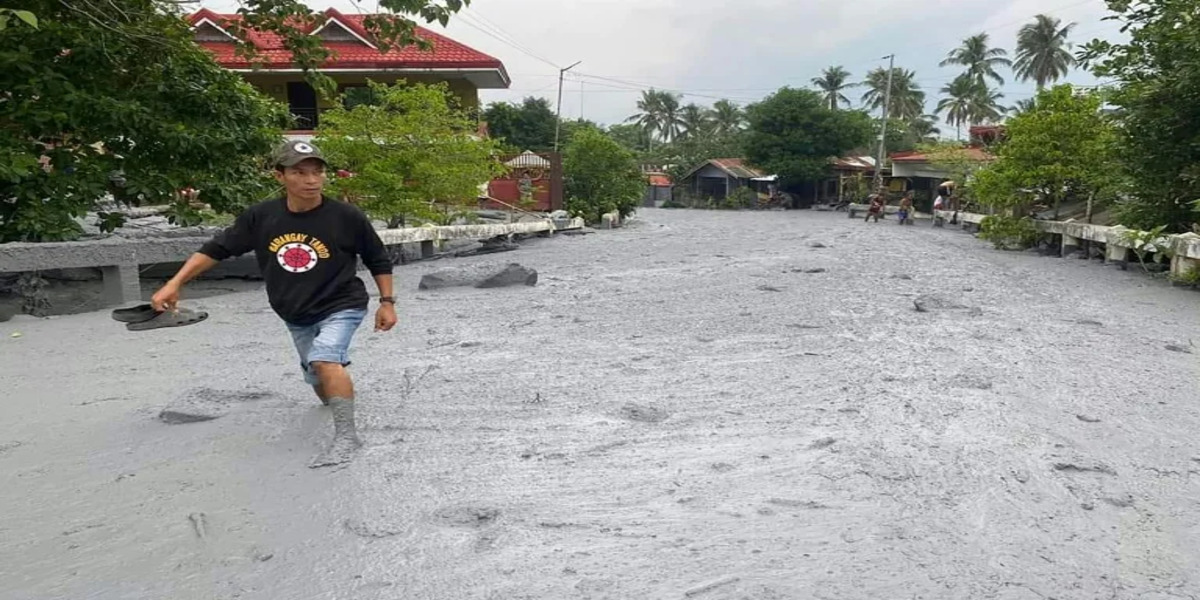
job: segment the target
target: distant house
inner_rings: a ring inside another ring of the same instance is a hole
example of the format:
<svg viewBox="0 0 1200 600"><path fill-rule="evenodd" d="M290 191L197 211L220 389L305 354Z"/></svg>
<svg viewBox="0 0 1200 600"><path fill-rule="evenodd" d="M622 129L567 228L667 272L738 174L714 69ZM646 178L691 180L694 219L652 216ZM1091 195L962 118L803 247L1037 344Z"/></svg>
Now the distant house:
<svg viewBox="0 0 1200 600"><path fill-rule="evenodd" d="M643 169L643 173L646 180L646 190L643 199L643 206L650 207L660 207L672 198L672 182L670 177L666 173L659 170L649 170Z"/></svg>
<svg viewBox="0 0 1200 600"><path fill-rule="evenodd" d="M410 46L381 51L363 24L366 14L346 15L332 8L323 11L324 21L308 33L321 39L324 46L336 54L321 67L322 72L334 79L342 92L354 88L365 88L367 80L390 84L402 79L414 83L446 82L465 108L473 110L479 107L478 89L507 89L512 81L501 61L442 35L421 27L416 27L416 35L432 43L432 50L423 50ZM236 14L219 14L207 9L201 9L187 17L199 45L214 54L218 64L241 75L249 83L268 95L288 105L297 122L297 130L289 133L290 138L307 139L319 123L321 112L331 107L304 79L303 73L293 64L291 54L284 49L280 37L272 33L250 31L248 38L259 51L261 64L255 65L247 58L237 55L235 37L226 30L229 24L242 18Z"/></svg>
<svg viewBox="0 0 1200 600"><path fill-rule="evenodd" d="M745 164L742 158L721 158L708 160L693 169L677 182L677 188L696 199L711 199L717 202L728 197L739 188L747 187L757 192L766 192L769 184L773 183L775 179L752 167Z"/></svg>

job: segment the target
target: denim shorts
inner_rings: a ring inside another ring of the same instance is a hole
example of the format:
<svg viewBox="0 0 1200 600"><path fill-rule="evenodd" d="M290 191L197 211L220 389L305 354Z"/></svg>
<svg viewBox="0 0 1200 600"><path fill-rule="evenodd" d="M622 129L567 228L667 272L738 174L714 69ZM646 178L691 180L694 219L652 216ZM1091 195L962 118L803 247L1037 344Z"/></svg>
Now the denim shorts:
<svg viewBox="0 0 1200 600"><path fill-rule="evenodd" d="M334 313L317 323L305 326L286 323L300 358L305 381L312 386L320 382L311 366L312 362L324 362L337 363L345 366L349 365L349 345L354 334L368 313L365 309L350 309Z"/></svg>

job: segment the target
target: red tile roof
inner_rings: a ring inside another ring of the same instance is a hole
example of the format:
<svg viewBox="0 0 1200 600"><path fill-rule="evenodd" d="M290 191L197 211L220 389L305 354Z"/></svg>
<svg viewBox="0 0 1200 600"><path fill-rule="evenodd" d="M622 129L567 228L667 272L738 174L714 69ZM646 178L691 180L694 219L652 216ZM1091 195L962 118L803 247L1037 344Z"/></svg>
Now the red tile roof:
<svg viewBox="0 0 1200 600"><path fill-rule="evenodd" d="M663 187L669 187L672 185L670 177L665 174L659 173L651 173L647 175L648 183L650 186Z"/></svg>
<svg viewBox="0 0 1200 600"><path fill-rule="evenodd" d="M325 46L337 54L322 67L328 69L422 69L428 68L493 69L501 71L506 82L508 77L501 61L442 35L418 26L415 34L432 43L433 48L427 51L411 46L391 49L386 53L363 43L344 41L327 41ZM274 33L251 31L246 36L258 49L263 69L279 69L294 68L290 52L284 49L282 39ZM214 53L219 64L228 69L253 69L251 61L235 54L235 43L229 42L198 40L198 44ZM333 19L367 41L372 39L362 22L369 15L346 15L330 7L323 13L328 19ZM242 18L236 14L219 14L203 8L187 17L192 26L206 19L219 27Z"/></svg>

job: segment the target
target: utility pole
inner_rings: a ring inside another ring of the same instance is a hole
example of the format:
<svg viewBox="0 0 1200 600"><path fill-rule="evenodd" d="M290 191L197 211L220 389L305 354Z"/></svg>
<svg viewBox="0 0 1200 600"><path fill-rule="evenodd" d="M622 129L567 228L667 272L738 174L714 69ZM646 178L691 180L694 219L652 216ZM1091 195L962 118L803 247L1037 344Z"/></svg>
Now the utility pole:
<svg viewBox="0 0 1200 600"><path fill-rule="evenodd" d="M558 96L556 114L556 125L555 132L554 151L557 153L559 149L559 139L561 124L561 110L564 73L573 68L583 61L578 61L567 67L560 69L560 73L558 85Z"/></svg>
<svg viewBox="0 0 1200 600"><path fill-rule="evenodd" d="M881 124L879 146L875 169L874 186L876 193L882 186L883 176L882 172L884 163L888 115L890 111L890 98L892 90L892 86L894 66L894 54L892 54L881 58L889 58L889 64L883 109L881 117Z"/></svg>

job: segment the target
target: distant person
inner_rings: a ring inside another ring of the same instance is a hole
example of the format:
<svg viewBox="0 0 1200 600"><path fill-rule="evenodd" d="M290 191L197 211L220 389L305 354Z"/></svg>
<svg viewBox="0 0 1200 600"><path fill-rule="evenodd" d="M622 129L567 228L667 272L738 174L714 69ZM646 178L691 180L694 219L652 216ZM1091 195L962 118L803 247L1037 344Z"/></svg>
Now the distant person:
<svg viewBox="0 0 1200 600"><path fill-rule="evenodd" d="M278 148L273 160L274 176L284 187L286 195L251 206L239 215L234 224L203 245L152 298L151 305L159 313L176 309L182 286L222 260L253 251L264 279L269 303L288 328L297 351L305 381L312 386L320 401L331 408L334 431L333 442L309 466L318 467L347 463L361 445L354 420L354 387L348 371L350 341L368 312L369 295L357 272L360 257L372 275L381 294L375 318L375 331L390 331L398 321L394 308L392 263L381 240L367 217L356 207L323 195L328 166L319 149L307 142L291 141Z"/></svg>
<svg viewBox="0 0 1200 600"><path fill-rule="evenodd" d="M913 203L912 192L907 192L901 200L898 209L899 225L912 225L913 223L912 219Z"/></svg>
<svg viewBox="0 0 1200 600"><path fill-rule="evenodd" d="M870 198L867 214L863 222L869 222L873 217L877 223L878 222L884 210L884 201L881 194L873 194Z"/></svg>

